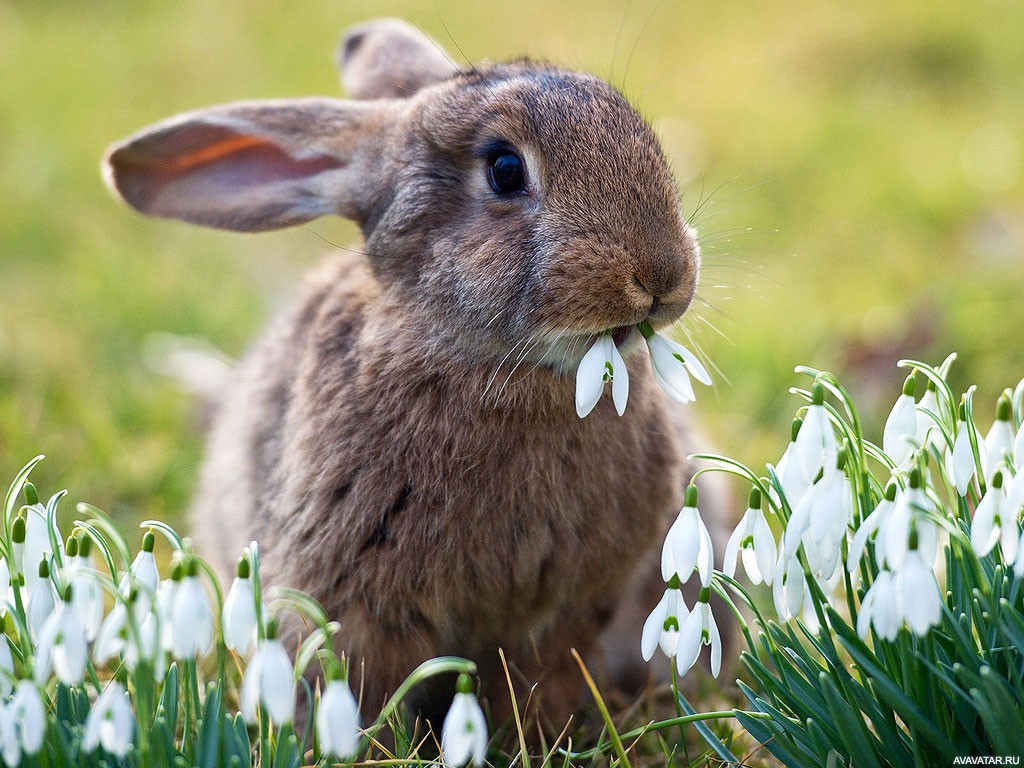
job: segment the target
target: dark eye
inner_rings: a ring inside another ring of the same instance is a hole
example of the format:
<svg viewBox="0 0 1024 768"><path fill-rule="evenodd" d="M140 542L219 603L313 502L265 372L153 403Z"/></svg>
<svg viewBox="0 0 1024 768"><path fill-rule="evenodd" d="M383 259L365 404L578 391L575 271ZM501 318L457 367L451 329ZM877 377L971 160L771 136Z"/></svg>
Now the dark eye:
<svg viewBox="0 0 1024 768"><path fill-rule="evenodd" d="M509 195L525 191L525 167L521 158L513 152L508 150L503 150L491 155L488 159L487 171L489 184L496 194Z"/></svg>

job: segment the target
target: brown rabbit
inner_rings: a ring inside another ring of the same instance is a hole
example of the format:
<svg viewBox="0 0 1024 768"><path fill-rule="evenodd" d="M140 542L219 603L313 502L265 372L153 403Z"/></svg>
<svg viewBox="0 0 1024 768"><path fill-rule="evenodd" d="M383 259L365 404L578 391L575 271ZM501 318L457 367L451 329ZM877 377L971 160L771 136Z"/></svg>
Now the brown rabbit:
<svg viewBox="0 0 1024 768"><path fill-rule="evenodd" d="M581 698L581 679L568 650L574 646L596 667L605 648L607 667L624 676L641 670L640 625L663 591L657 557L667 525L680 508L690 476L684 418L655 384L636 324L644 320L661 329L679 320L694 296L700 259L694 232L681 215L673 177L653 131L619 93L598 78L527 61L457 70L431 40L399 21L371 22L348 33L340 50L345 86L356 102L322 98L232 103L174 117L113 146L104 163L108 183L127 203L147 214L246 232L293 226L330 213L355 220L365 236L364 253L338 253L310 277L303 296L248 355L220 409L194 509L199 545L226 569L250 538L260 541L264 579L309 591L342 626L342 648L363 672L364 708L371 712L421 660L450 653L476 660L493 708L507 712L508 694L496 652L503 648L524 691L537 680L545 714L560 727ZM575 370L597 335L611 330L628 363L629 406L620 418L606 397L585 420L574 412Z"/></svg>

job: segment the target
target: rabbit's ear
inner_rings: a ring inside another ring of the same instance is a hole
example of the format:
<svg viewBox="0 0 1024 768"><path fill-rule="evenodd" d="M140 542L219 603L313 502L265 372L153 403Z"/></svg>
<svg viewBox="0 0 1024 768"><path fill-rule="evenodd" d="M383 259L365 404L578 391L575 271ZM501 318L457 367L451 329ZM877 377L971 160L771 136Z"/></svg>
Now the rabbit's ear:
<svg viewBox="0 0 1024 768"><path fill-rule="evenodd" d="M441 47L419 30L397 19L379 19L361 24L347 31L338 49L337 62L342 74L342 85L349 96L356 99L407 98L425 86L450 78L458 70Z"/></svg>
<svg viewBox="0 0 1024 768"><path fill-rule="evenodd" d="M260 231L296 225L326 214L337 214L362 223L386 183L382 158L391 129L404 107L403 102L385 101L359 103L313 98L307 99L234 103L186 114L156 124L110 148L103 162L103 174L111 189L133 207L146 214L236 231Z"/></svg>

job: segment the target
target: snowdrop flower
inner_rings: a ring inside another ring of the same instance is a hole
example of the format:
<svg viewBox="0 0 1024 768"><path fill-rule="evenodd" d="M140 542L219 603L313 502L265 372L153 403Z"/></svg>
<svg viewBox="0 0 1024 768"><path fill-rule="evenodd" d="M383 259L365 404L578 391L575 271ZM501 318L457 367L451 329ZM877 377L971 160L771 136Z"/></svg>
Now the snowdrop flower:
<svg viewBox="0 0 1024 768"><path fill-rule="evenodd" d="M678 576L673 575L661 599L645 621L642 632L641 645L642 655L645 661L650 661L659 646L663 653L670 658L676 655L681 625L689 613L679 588L680 582Z"/></svg>
<svg viewBox="0 0 1024 768"><path fill-rule="evenodd" d="M42 749L46 727L45 707L37 687L30 680L20 680L17 685L13 698L6 706L0 704L0 740L4 760L10 766L20 765L22 755L35 755Z"/></svg>
<svg viewBox="0 0 1024 768"><path fill-rule="evenodd" d="M803 463L792 459L796 450L795 446L797 437L803 425L803 419L798 417L793 420L791 430L791 441L780 459L776 468L776 473L786 500L791 510L795 509L813 483L816 473L812 474L806 469Z"/></svg>
<svg viewBox="0 0 1024 768"><path fill-rule="evenodd" d="M87 640L92 641L96 638L104 617L104 597L102 588L95 577L91 555L92 538L85 536L80 541L76 538L71 538L68 544L65 571L65 578L73 589L73 599L72 604L84 627Z"/></svg>
<svg viewBox="0 0 1024 768"><path fill-rule="evenodd" d="M726 547L723 570L730 577L735 576L738 554L742 552L742 559L745 571L754 585L764 582L771 586L777 554L776 543L761 506L762 500L760 490L755 486L750 492L747 510L739 524L731 535Z"/></svg>
<svg viewBox="0 0 1024 768"><path fill-rule="evenodd" d="M819 482L814 485L801 501L790 520L783 541L788 556L795 557L799 543L803 544L811 572L826 580L832 579L841 557L841 547L852 519L853 509L853 488L844 470L846 454L845 448L836 455L836 468L830 468Z"/></svg>
<svg viewBox="0 0 1024 768"><path fill-rule="evenodd" d="M883 450L893 461L896 466L902 466L912 454L918 424L918 415L914 398L915 378L912 373L905 381L901 395L897 399L885 423L883 434Z"/></svg>
<svg viewBox="0 0 1024 768"><path fill-rule="evenodd" d="M899 614L914 634L920 637L926 634L930 627L938 623L941 615L942 599L935 575L919 551L911 550L898 570L895 574L895 589L898 595Z"/></svg>
<svg viewBox="0 0 1024 768"><path fill-rule="evenodd" d="M133 584L140 588L140 596L144 599L136 604L136 610L140 615L148 612L151 607L151 602L159 586L159 575L153 551L155 543L155 537L152 531L146 531L143 537L142 547L119 585L121 595L127 597L131 591Z"/></svg>
<svg viewBox="0 0 1024 768"><path fill-rule="evenodd" d="M576 385L576 409L579 417L584 418L591 412L601 398L605 382L611 381L613 402L617 413L621 416L625 409L628 396L628 373L624 362L611 335L606 333L601 335L582 359L577 370Z"/></svg>
<svg viewBox="0 0 1024 768"><path fill-rule="evenodd" d="M806 579L801 562L795 557L787 556L783 549L776 564L772 587L773 591L773 601L778 618L784 622L799 615L804 602L804 595L807 590Z"/></svg>
<svg viewBox="0 0 1024 768"><path fill-rule="evenodd" d="M179 562L174 565L170 578L162 581L157 591L154 608L160 624L160 645L162 650L170 653L173 648L173 642L174 636L172 623L174 602L178 588L184 577L183 563Z"/></svg>
<svg viewBox="0 0 1024 768"><path fill-rule="evenodd" d="M1015 561L1018 538L1020 534L1016 519L1016 511L1009 508L1003 486L1003 477L1002 472L997 471L975 511L971 526L971 544L974 551L979 557L983 557L989 553L998 541L1001 546L1002 555L1004 563L1011 563Z"/></svg>
<svg viewBox="0 0 1024 768"><path fill-rule="evenodd" d="M952 451L947 457L947 474L951 477L958 492L961 497L965 496L976 470L975 457L971 446L965 407L961 403L958 423Z"/></svg>
<svg viewBox="0 0 1024 768"><path fill-rule="evenodd" d="M710 664L712 675L717 677L721 669L722 644L720 634L709 604L710 588L704 587L701 591L696 605L684 621L680 636L676 660L677 670L680 675L684 675L695 663L703 645L710 645Z"/></svg>
<svg viewBox="0 0 1024 768"><path fill-rule="evenodd" d="M667 582L676 574L684 584L695 569L699 572L702 586L709 586L713 570L713 546L711 538L697 508L698 493L696 486L690 485L687 489L683 508L670 528L664 542L661 562L663 579Z"/></svg>
<svg viewBox="0 0 1024 768"><path fill-rule="evenodd" d="M893 575L889 570L881 570L862 600L857 620L857 631L861 638L866 638L872 626L879 636L887 640L894 640L898 633L901 622L898 604L898 592L895 587Z"/></svg>
<svg viewBox="0 0 1024 768"><path fill-rule="evenodd" d="M250 563L248 557L244 555L237 562L236 577L233 581L223 604L222 617L223 636L226 646L242 655L246 655L255 643L257 627L256 607L253 582L250 577Z"/></svg>
<svg viewBox="0 0 1024 768"><path fill-rule="evenodd" d="M1022 466L1008 483L1004 483L1004 487L1006 494L1006 507L1009 513L1014 516L1019 516L1022 507L1024 507L1024 466Z"/></svg>
<svg viewBox="0 0 1024 768"><path fill-rule="evenodd" d="M897 494L893 510L880 521L875 543L876 561L882 566L890 570L897 570L910 548L912 533L916 537L917 547L924 557L934 559L937 551L938 535L938 526L924 514L932 507L921 486L920 470L916 467L910 472L907 491Z"/></svg>
<svg viewBox="0 0 1024 768"><path fill-rule="evenodd" d="M1004 457L1009 457L1009 461L1013 461L1015 436L1010 421L1012 417L1012 406L1009 398L1004 394L998 399L996 418L985 438L984 465L987 479L991 479L998 470L1000 463L1004 461Z"/></svg>
<svg viewBox="0 0 1024 768"><path fill-rule="evenodd" d="M286 650L276 636L276 625L272 620L267 631L267 639L261 640L244 674L240 695L240 705L243 716L247 722L252 723L257 719L259 705L263 705L270 718L277 724L291 722L294 717L295 683L294 668Z"/></svg>
<svg viewBox="0 0 1024 768"><path fill-rule="evenodd" d="M84 626L70 603L72 587L67 587L67 592L40 630L35 652L34 669L35 682L44 685L52 670L60 680L68 685L78 685L84 678L88 655Z"/></svg>
<svg viewBox="0 0 1024 768"><path fill-rule="evenodd" d="M877 531L881 524L894 511L897 488L895 481L890 481L886 487L884 495L876 507L863 521L856 531L849 548L847 562L847 571L852 574L856 572L867 543L868 538Z"/></svg>
<svg viewBox="0 0 1024 768"><path fill-rule="evenodd" d="M824 405L824 387L816 382L812 388L812 402L806 411L803 423L795 439L789 461L797 460L805 474L814 478L822 468L833 467L838 449L834 430Z"/></svg>
<svg viewBox="0 0 1024 768"><path fill-rule="evenodd" d="M483 764L486 752L488 738L485 718L474 694L472 680L467 674L460 674L457 683L455 695L442 727L441 740L441 751L444 764L452 766L463 766L467 764L478 766Z"/></svg>
<svg viewBox="0 0 1024 768"><path fill-rule="evenodd" d="M212 644L214 627L213 613L209 598L198 577L198 567L194 559L190 559L184 566L185 576L175 590L171 618L171 650L174 657L179 660L192 659L207 652Z"/></svg>
<svg viewBox="0 0 1024 768"><path fill-rule="evenodd" d="M316 713L316 725L320 748L324 755L344 759L353 756L358 747L360 731L358 705L346 681L339 678L328 680L321 696L319 706Z"/></svg>
<svg viewBox="0 0 1024 768"><path fill-rule="evenodd" d="M35 641L40 635L42 626L53 613L55 604L55 593L53 584L50 579L48 562L44 559L37 563L37 577L32 587L28 588L28 602L26 608L26 617L31 637Z"/></svg>
<svg viewBox="0 0 1024 768"><path fill-rule="evenodd" d="M83 752L90 753L101 747L106 751L118 757L125 757L131 748L135 725L134 716L125 689L119 682L114 681L109 683L93 705L87 717L84 728L82 746Z"/></svg>
<svg viewBox="0 0 1024 768"><path fill-rule="evenodd" d="M672 340L656 334L648 322L644 321L638 327L646 342L650 356L653 373L657 382L672 399L684 404L694 401L696 397L690 379L691 375L705 385L711 385L712 381L706 369L695 355L684 347Z"/></svg>

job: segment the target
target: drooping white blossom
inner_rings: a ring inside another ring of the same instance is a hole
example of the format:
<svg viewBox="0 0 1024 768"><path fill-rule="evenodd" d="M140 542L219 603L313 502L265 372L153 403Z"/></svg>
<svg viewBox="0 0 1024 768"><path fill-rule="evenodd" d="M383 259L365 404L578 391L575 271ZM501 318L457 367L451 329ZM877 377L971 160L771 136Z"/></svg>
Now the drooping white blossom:
<svg viewBox="0 0 1024 768"><path fill-rule="evenodd" d="M644 661L650 661L659 646L663 653L670 658L676 655L681 626L689 612L679 588L679 578L674 576L661 599L649 615L644 624L641 639L641 650Z"/></svg>
<svg viewBox="0 0 1024 768"><path fill-rule="evenodd" d="M742 555L743 567L754 586L763 582L771 586L773 578L777 552L776 542L761 507L761 493L755 486L751 491L747 508L740 522L729 538L724 555L723 570L730 577L735 576L738 555Z"/></svg>
<svg viewBox="0 0 1024 768"><path fill-rule="evenodd" d="M106 751L118 757L124 758L131 748L135 727L135 720L126 690L118 681L111 681L97 699L90 711L85 722L82 745L83 752L90 753L101 747Z"/></svg>
<svg viewBox="0 0 1024 768"><path fill-rule="evenodd" d="M677 342L654 333L649 325L641 324L640 328L648 347L654 377L662 388L672 399L684 404L694 401L696 398L691 380L691 376L707 386L712 383L710 375L695 355Z"/></svg>
<svg viewBox="0 0 1024 768"><path fill-rule="evenodd" d="M52 670L60 681L68 685L78 685L84 678L88 657L87 645L84 626L70 603L63 599L57 602L56 608L40 629L35 651L33 671L36 682L41 685L45 684Z"/></svg>
<svg viewBox="0 0 1024 768"><path fill-rule="evenodd" d="M222 613L222 626L225 646L245 656L256 642L257 622L256 606L253 581L250 577L250 566L247 557L243 556L239 561L236 575L225 598Z"/></svg>
<svg viewBox="0 0 1024 768"><path fill-rule="evenodd" d="M332 679L326 683L316 715L317 731L320 748L323 754L341 759L349 758L355 753L358 747L360 731L358 704L347 683L340 679Z"/></svg>
<svg viewBox="0 0 1024 768"><path fill-rule="evenodd" d="M488 739L486 721L472 688L472 682L468 675L460 675L457 685L457 690L443 724L441 735L441 751L444 763L449 766L482 765L485 758Z"/></svg>
<svg viewBox="0 0 1024 768"><path fill-rule="evenodd" d="M625 409L628 396L629 381L626 366L611 335L602 333L583 357L577 370L576 383L576 409L579 417L584 418L592 411L601 397L606 382L611 381L613 402L617 413L621 416Z"/></svg>
<svg viewBox="0 0 1024 768"><path fill-rule="evenodd" d="M703 587L709 585L713 571L713 546L710 534L703 521L697 508L697 488L691 484L686 491L685 505L668 531L663 546L661 563L663 579L667 582L676 574L684 584L696 568L699 573Z"/></svg>
<svg viewBox="0 0 1024 768"><path fill-rule="evenodd" d="M676 657L676 665L679 675L685 675L698 659L701 649L705 645L710 646L710 669L713 676L717 677L721 669L722 648L721 637L708 601L710 590L704 587L694 608L685 618L680 634Z"/></svg>
<svg viewBox="0 0 1024 768"><path fill-rule="evenodd" d="M914 376L910 375L904 384L903 391L896 401L885 423L883 434L883 450L893 461L896 466L902 466L909 458L915 446L916 435L918 426L918 416L914 396Z"/></svg>
<svg viewBox="0 0 1024 768"><path fill-rule="evenodd" d="M1020 530L1017 521L1017 510L1010 508L1003 485L1003 474L998 470L992 478L984 496L980 501L975 511L971 526L971 544L974 551L979 557L983 557L989 553L996 544L1000 543L1004 563L1013 563L1016 557L1016 551Z"/></svg>
<svg viewBox="0 0 1024 768"><path fill-rule="evenodd" d="M275 636L271 628L267 639L261 640L244 673L240 696L240 705L243 716L250 723L255 722L261 704L275 724L290 722L294 719L295 693L295 681L293 664L281 642Z"/></svg>
<svg viewBox="0 0 1024 768"><path fill-rule="evenodd" d="M192 659L205 654L210 648L213 640L214 626L213 613L209 598L200 581L193 561L186 566L186 573L175 591L171 618L172 646L171 650L174 658L179 660Z"/></svg>

